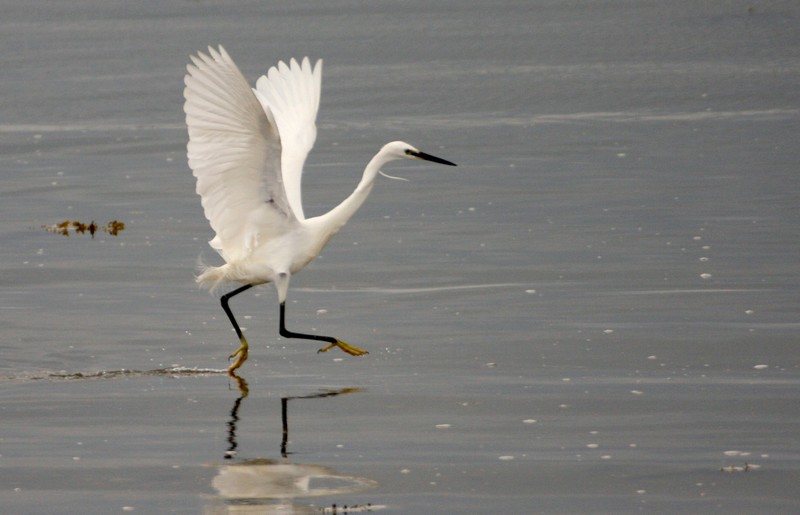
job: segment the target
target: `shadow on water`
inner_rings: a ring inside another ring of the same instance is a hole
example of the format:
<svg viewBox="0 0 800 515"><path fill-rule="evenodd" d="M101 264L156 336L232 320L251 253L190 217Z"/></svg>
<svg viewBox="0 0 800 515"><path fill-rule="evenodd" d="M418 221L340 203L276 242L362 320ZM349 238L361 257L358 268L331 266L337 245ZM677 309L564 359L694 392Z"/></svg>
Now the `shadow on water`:
<svg viewBox="0 0 800 515"><path fill-rule="evenodd" d="M238 387L240 394L232 406L228 423L228 448L224 456L229 464L220 466L211 484L217 494L208 507L207 514L238 513L256 513L260 514L285 513L299 514L310 513L354 513L375 511L383 507L369 504L344 506L333 504L329 509L295 503L298 499L350 494L375 486L377 482L366 478L340 474L335 470L321 465L293 463L288 458L292 453L287 450L289 435L288 409L291 401L332 398L361 391L358 387L319 391L305 395L280 398L281 410L282 434L280 448L280 459L256 457L234 462L238 457L237 427L240 421L240 409L250 392L246 379L231 374Z"/></svg>

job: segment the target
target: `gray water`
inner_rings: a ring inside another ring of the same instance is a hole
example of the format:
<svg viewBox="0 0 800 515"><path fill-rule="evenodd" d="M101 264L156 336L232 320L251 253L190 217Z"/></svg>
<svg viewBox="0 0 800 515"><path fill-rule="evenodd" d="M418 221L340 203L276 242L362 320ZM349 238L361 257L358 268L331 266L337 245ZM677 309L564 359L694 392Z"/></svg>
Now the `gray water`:
<svg viewBox="0 0 800 515"><path fill-rule="evenodd" d="M0 513L343 513L482 513L797 513L800 509L800 276L800 146L800 8L795 1L439 2L347 2L48 1L1 2L0 147L2 213L0 279ZM307 55L325 58L318 139L306 165L304 197L307 215L320 214L340 202L356 184L365 161L386 141L402 139L459 164L456 169L403 161L386 170L411 182L380 180L367 203L309 267L293 279L288 310L290 328L337 336L371 352L363 358L317 353L313 343L279 338L276 294L269 285L243 294L231 302L251 342L251 357L240 372L247 389L226 376L227 357L238 343L215 297L197 289L192 279L198 256L217 264L186 159L181 83L189 54L222 42L252 82L278 59ZM68 220L126 223L120 234L58 235L41 228Z"/></svg>

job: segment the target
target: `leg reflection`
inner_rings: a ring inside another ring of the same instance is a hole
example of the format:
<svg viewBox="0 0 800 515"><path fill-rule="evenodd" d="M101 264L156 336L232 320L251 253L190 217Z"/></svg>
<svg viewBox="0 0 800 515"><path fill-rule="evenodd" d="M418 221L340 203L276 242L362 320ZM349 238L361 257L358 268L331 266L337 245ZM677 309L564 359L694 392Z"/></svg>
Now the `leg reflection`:
<svg viewBox="0 0 800 515"><path fill-rule="evenodd" d="M281 456L285 458L287 457L287 453L288 431L288 398L281 398L282 424L282 433L281 452Z"/></svg>
<svg viewBox="0 0 800 515"><path fill-rule="evenodd" d="M343 388L336 390L327 390L307 395L281 397L281 406L282 434L280 449L280 453L283 458L287 458L290 453L287 451L289 431L288 424L288 403L290 400L305 399L314 399L332 397L361 391L361 388ZM228 375L235 381L241 395L236 399L230 412L230 418L227 424L228 428L228 439L229 446L224 457L226 459L232 459L236 456L238 444L236 434L238 422L240 421L239 412L242 402L249 394L249 388L245 379L232 372Z"/></svg>
<svg viewBox="0 0 800 515"><path fill-rule="evenodd" d="M301 499L324 496L351 494L376 486L376 481L367 478L340 473L326 466L314 464L292 462L287 458L290 453L287 448L289 439L288 408L290 400L324 398L360 391L355 388L323 391L306 395L281 397L281 417L282 427L280 459L253 457L245 459L238 458L237 428L244 417L240 411L249 391L244 380L232 374L241 394L234 402L227 425L228 433L228 449L225 454L226 464L219 466L211 485L217 494L211 501L213 510L208 513L240 513L241 506L258 506L258 513L313 513L311 506Z"/></svg>
<svg viewBox="0 0 800 515"><path fill-rule="evenodd" d="M249 388L245 379L238 376L231 371L228 376L235 380L240 393L240 395L235 401L230 413L230 419L227 424L228 428L228 437L229 447L224 456L225 459L232 459L236 454L236 449L238 445L236 438L236 430L239 419L238 412L243 399L247 397L249 393Z"/></svg>

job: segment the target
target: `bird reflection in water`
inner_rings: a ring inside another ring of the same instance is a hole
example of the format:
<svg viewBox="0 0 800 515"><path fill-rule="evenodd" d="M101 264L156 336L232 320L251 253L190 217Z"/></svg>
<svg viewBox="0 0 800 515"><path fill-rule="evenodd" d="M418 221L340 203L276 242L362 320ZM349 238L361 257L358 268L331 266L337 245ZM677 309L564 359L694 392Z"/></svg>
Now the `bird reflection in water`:
<svg viewBox="0 0 800 515"><path fill-rule="evenodd" d="M236 381L240 394L232 407L228 424L228 448L224 457L229 463L220 467L211 484L217 493L214 503L206 509L206 514L277 514L346 513L373 512L381 507L369 504L350 504L346 510L341 502L338 508L325 508L294 504L297 499L347 494L357 492L376 485L375 481L366 478L344 475L322 465L291 463L288 459L288 402L303 399L319 399L359 392L359 388L347 388L335 390L326 390L305 395L286 397L281 398L282 435L280 449L281 459L253 458L234 463L230 463L237 458L238 443L236 434L241 405L249 393L248 382L232 373L232 378Z"/></svg>

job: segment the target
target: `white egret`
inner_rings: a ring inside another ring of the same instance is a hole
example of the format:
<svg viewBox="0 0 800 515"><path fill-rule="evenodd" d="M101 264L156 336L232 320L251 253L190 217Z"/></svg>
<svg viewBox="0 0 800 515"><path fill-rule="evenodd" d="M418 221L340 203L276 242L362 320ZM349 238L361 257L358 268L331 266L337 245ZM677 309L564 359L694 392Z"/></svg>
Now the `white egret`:
<svg viewBox="0 0 800 515"><path fill-rule="evenodd" d="M303 165L316 137L316 118L320 97L322 60L312 66L306 57L299 63L293 59L287 64L281 62L258 79L253 90L223 47L192 57L185 76L184 107L189 136L187 148L188 162L197 180L196 191L200 196L205 215L216 235L209 243L224 258L225 264L217 267L205 267L195 280L211 290L226 282L242 283L240 287L222 296L221 304L241 342L240 346L229 358L235 360L229 368L231 374L248 358L248 344L228 304L232 297L256 285L273 282L277 290L280 306L279 334L284 337L315 340L328 343L319 353L335 347L356 356L368 353L333 337L292 332L285 325L286 300L290 278L317 257L327 242L351 217L367 198L382 167L395 159L420 159L451 166L456 164L425 153L406 143L397 141L386 144L368 163L356 188L343 202L325 214L305 219L301 200L301 180Z"/></svg>

